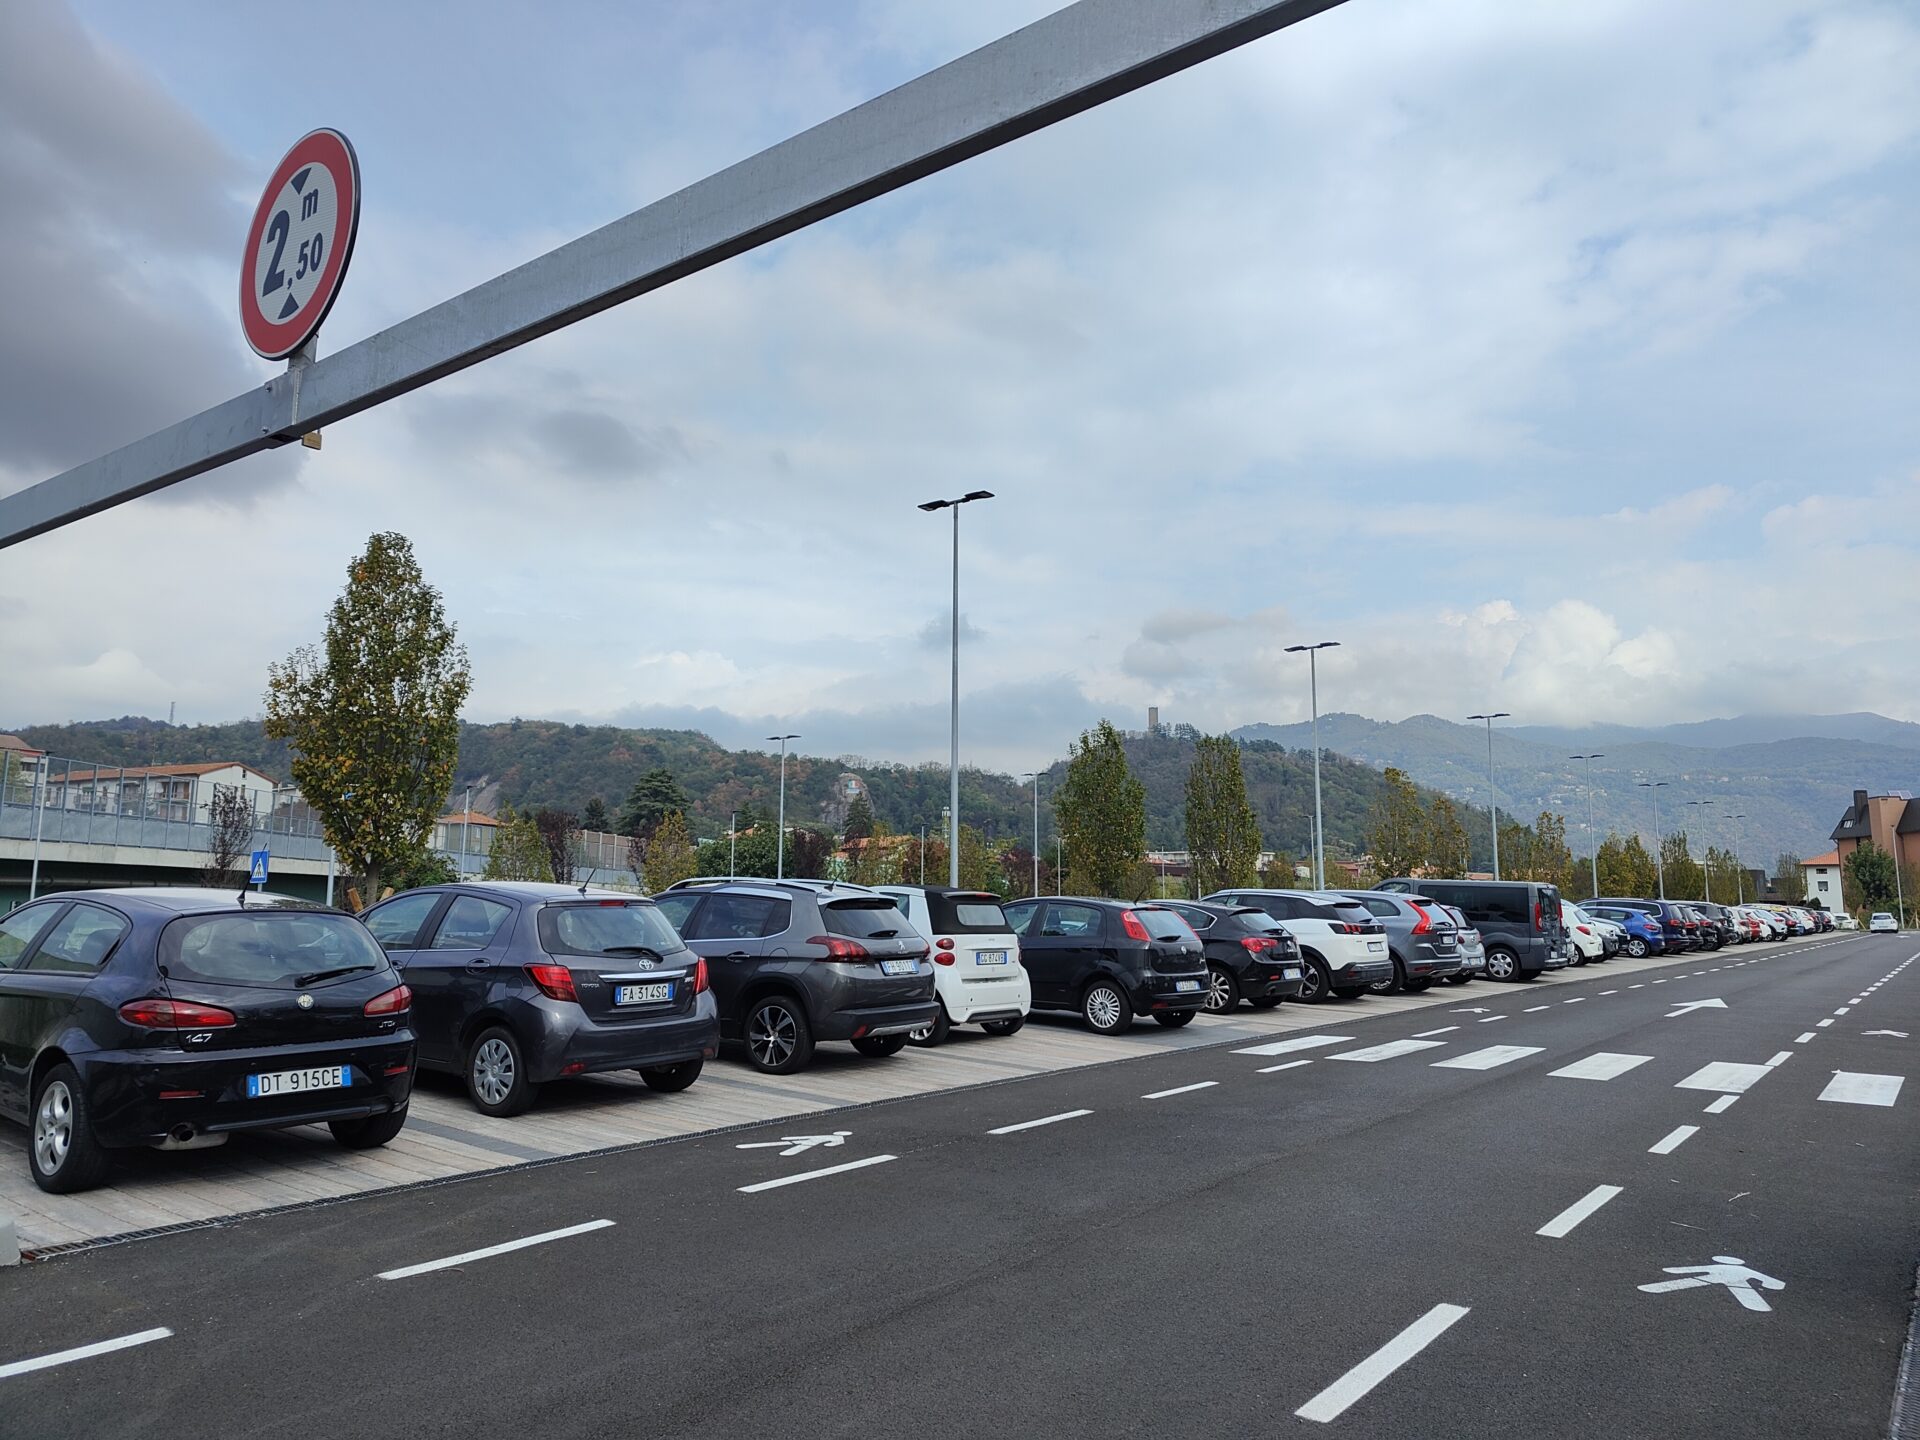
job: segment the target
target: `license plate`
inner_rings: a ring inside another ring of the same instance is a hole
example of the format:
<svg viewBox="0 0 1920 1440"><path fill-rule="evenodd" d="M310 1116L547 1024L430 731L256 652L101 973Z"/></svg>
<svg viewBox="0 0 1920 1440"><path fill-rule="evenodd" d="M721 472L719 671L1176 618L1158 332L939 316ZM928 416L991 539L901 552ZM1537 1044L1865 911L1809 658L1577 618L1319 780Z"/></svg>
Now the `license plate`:
<svg viewBox="0 0 1920 1440"><path fill-rule="evenodd" d="M1300 969L1296 968L1285 968L1282 972L1283 978L1287 980L1297 980L1303 977Z"/></svg>
<svg viewBox="0 0 1920 1440"><path fill-rule="evenodd" d="M1196 979L1191 980L1180 980L1176 982L1176 992L1191 992L1200 990L1200 982Z"/></svg>
<svg viewBox="0 0 1920 1440"><path fill-rule="evenodd" d="M246 1091L248 1098L268 1098L325 1089L344 1088L350 1084L348 1066L329 1066L253 1075L246 1078Z"/></svg>
<svg viewBox="0 0 1920 1440"><path fill-rule="evenodd" d="M1368 940L1367 945L1369 952L1378 953L1386 951L1386 942L1383 940Z"/></svg>
<svg viewBox="0 0 1920 1440"><path fill-rule="evenodd" d="M917 968L917 962L910 959L886 959L881 961L882 974L895 975L914 974Z"/></svg>
<svg viewBox="0 0 1920 1440"><path fill-rule="evenodd" d="M1008 953L1003 950L998 951L984 951L976 952L975 959L978 965L1004 965L1008 963Z"/></svg>
<svg viewBox="0 0 1920 1440"><path fill-rule="evenodd" d="M653 982L637 984L623 984L615 986L614 1003L620 1006L667 1001L672 998L672 982Z"/></svg>

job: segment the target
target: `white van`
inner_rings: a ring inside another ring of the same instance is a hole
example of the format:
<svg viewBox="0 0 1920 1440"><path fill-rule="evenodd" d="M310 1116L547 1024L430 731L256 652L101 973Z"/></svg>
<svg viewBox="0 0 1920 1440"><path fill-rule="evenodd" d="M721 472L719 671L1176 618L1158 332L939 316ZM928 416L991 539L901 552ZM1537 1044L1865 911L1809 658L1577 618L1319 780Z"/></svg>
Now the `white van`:
<svg viewBox="0 0 1920 1440"><path fill-rule="evenodd" d="M989 1034L1004 1036L1019 1031L1032 1004L1031 987L1020 957L1019 944L995 894L938 886L879 886L930 944L940 1009L932 1025L908 1034L911 1044L930 1047L944 1042L952 1024L980 1023Z"/></svg>

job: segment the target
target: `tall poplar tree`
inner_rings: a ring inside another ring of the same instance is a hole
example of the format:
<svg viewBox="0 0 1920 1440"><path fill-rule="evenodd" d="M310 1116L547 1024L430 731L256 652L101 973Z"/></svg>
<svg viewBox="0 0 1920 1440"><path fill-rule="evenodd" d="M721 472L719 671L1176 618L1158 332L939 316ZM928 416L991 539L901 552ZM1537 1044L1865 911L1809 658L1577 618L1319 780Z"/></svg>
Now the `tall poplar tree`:
<svg viewBox="0 0 1920 1440"><path fill-rule="evenodd" d="M1261 838L1257 817L1249 801L1241 765L1240 746L1228 735L1200 738L1186 779L1185 830L1193 879L1199 894L1256 883Z"/></svg>
<svg viewBox="0 0 1920 1440"><path fill-rule="evenodd" d="M1102 720L1096 728L1085 733L1073 744L1065 780L1054 795L1056 820L1065 843L1065 864L1076 890L1097 895L1124 896L1131 891L1145 857L1145 788L1130 770L1121 736L1109 721Z"/></svg>
<svg viewBox="0 0 1920 1440"><path fill-rule="evenodd" d="M1383 775L1383 787L1372 808L1367 843L1378 876L1384 878L1408 876L1427 859L1430 852L1428 829L1429 816L1416 787L1404 772L1388 766Z"/></svg>

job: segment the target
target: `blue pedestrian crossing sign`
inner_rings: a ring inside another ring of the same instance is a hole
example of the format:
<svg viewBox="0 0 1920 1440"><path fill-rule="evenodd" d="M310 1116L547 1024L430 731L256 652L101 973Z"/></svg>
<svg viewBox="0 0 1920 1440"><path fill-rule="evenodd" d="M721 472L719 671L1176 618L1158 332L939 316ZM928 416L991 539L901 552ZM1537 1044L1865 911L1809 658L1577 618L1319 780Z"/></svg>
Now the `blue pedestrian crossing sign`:
<svg viewBox="0 0 1920 1440"><path fill-rule="evenodd" d="M251 852L250 883L259 888L267 884L269 872L270 850L263 848Z"/></svg>

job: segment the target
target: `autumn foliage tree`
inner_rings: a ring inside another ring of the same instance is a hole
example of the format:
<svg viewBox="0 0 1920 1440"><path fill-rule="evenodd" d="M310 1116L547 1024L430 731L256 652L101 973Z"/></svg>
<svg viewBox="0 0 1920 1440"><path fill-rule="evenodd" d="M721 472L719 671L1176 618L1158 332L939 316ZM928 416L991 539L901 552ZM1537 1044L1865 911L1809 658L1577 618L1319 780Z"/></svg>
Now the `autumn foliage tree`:
<svg viewBox="0 0 1920 1440"><path fill-rule="evenodd" d="M1261 845L1259 822L1248 799L1238 744L1228 735L1200 738L1187 776L1185 799L1185 830L1194 881L1200 894L1254 883Z"/></svg>
<svg viewBox="0 0 1920 1440"><path fill-rule="evenodd" d="M683 816L679 811L671 811L656 827L645 854L645 882L649 891L656 893L664 891L677 882L698 874L698 857Z"/></svg>
<svg viewBox="0 0 1920 1440"><path fill-rule="evenodd" d="M1381 877L1409 876L1429 857L1428 812L1421 800L1418 789L1404 772L1388 766L1383 775L1384 786L1373 807L1367 842L1374 866Z"/></svg>
<svg viewBox="0 0 1920 1440"><path fill-rule="evenodd" d="M292 779L322 821L327 838L361 897L370 902L380 895L384 880L418 862L452 781L459 743L459 711L471 687L468 656L447 619L439 591L426 582L405 535L376 533L349 566L346 587L331 608L322 644L302 647L268 671L265 734L290 742Z"/></svg>

